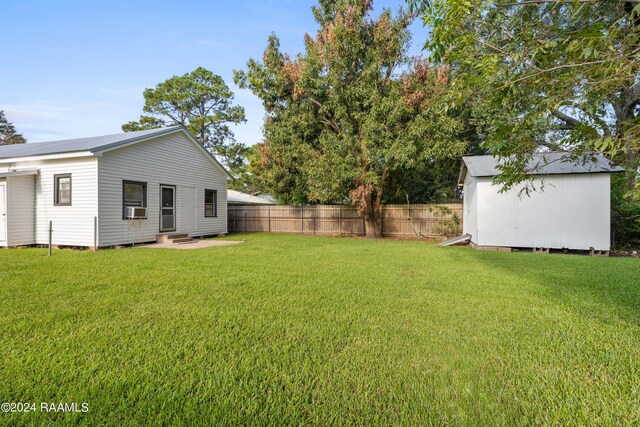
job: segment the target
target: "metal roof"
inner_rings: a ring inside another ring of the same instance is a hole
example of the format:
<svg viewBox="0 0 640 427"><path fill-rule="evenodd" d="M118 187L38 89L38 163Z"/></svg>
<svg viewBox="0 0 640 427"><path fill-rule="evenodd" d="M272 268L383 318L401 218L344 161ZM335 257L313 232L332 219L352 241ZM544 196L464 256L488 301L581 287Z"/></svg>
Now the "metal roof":
<svg viewBox="0 0 640 427"><path fill-rule="evenodd" d="M529 161L527 167L527 173L531 175L578 174L591 173L607 173L624 172L623 168L614 165L601 154L590 154L577 158L573 158L570 153L562 152L548 152L533 155ZM467 156L463 157L463 169L466 168L471 176L476 177L489 177L496 176L502 172L497 168L503 161L491 155L484 155L482 156ZM464 179L464 173L461 173L461 179Z"/></svg>
<svg viewBox="0 0 640 427"><path fill-rule="evenodd" d="M12 145L0 146L0 159L37 156L44 155L89 151L93 153L113 148L177 131L181 129L180 125L171 127L155 129L101 136L35 143L16 144Z"/></svg>
<svg viewBox="0 0 640 427"><path fill-rule="evenodd" d="M272 205L276 204L274 202L268 199L240 192L233 190L227 190L227 203L232 204L243 204Z"/></svg>

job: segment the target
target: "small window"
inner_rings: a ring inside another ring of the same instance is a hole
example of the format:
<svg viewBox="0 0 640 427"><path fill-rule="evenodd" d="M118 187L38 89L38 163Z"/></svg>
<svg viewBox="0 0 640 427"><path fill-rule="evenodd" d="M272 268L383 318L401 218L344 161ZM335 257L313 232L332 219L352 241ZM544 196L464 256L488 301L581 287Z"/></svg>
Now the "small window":
<svg viewBox="0 0 640 427"><path fill-rule="evenodd" d="M54 206L71 206L71 174L60 174L58 175L54 175Z"/></svg>
<svg viewBox="0 0 640 427"><path fill-rule="evenodd" d="M217 217L217 191L213 190L205 189L204 194L205 194L204 201L204 217Z"/></svg>
<svg viewBox="0 0 640 427"><path fill-rule="evenodd" d="M127 219L126 214L126 207L147 207L147 185L145 182L129 181L123 181L123 219Z"/></svg>

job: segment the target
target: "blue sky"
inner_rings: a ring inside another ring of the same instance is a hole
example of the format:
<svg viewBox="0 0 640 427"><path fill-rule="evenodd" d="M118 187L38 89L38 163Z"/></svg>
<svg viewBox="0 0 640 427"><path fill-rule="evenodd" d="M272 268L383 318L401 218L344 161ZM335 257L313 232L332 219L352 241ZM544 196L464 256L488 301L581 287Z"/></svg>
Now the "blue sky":
<svg viewBox="0 0 640 427"><path fill-rule="evenodd" d="M250 145L261 140L261 128L264 112L259 100L248 91L238 89L232 82L233 70L244 68L248 58L261 58L269 33L274 32L280 37L283 50L293 54L302 50L304 33L315 35L317 28L310 11L315 1L300 0L222 1L65 1L14 1L4 0L0 4L2 52L3 64L0 68L0 108L30 142L118 133L122 124L140 117L143 103L142 91L174 75L180 75L202 66L222 76L235 93L236 103L245 107L248 122L234 128L237 141ZM418 54L427 34L418 22L411 27L414 34L412 53ZM402 0L376 0L373 5L378 12L383 6L395 9L405 5Z"/></svg>

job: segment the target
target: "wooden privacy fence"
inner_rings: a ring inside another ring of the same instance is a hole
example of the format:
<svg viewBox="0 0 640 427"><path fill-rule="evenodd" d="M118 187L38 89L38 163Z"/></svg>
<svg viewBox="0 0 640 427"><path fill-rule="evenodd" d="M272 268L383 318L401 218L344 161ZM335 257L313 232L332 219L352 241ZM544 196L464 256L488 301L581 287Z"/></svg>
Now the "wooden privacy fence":
<svg viewBox="0 0 640 427"><path fill-rule="evenodd" d="M228 232L272 232L329 235L349 235L360 236L365 234L364 221L355 208L347 205L325 205L285 206L281 205L263 206L229 206L228 207ZM390 237L416 238L418 233L421 237L433 238L448 237L460 235L462 230L462 203L446 203L442 204L386 205L382 207L382 235Z"/></svg>

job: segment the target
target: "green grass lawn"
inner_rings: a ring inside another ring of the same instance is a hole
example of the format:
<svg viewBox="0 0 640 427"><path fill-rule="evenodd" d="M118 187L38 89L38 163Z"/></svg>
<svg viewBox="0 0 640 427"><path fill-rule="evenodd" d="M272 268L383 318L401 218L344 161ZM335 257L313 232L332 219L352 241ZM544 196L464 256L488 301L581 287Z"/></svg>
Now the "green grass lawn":
<svg viewBox="0 0 640 427"><path fill-rule="evenodd" d="M89 412L76 414L33 413L0 415L0 425L41 423L130 425L169 424L231 424L490 425L500 424L615 425L640 423L640 261L632 259L484 252L463 248L439 248L420 241L370 241L346 238L252 234L231 236L246 241L239 245L188 251L139 248L93 252L57 251L49 259L43 249L0 250L0 402L88 402Z"/></svg>

